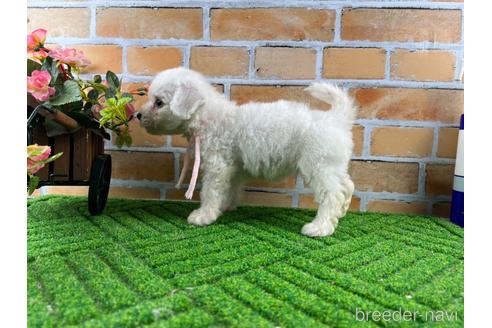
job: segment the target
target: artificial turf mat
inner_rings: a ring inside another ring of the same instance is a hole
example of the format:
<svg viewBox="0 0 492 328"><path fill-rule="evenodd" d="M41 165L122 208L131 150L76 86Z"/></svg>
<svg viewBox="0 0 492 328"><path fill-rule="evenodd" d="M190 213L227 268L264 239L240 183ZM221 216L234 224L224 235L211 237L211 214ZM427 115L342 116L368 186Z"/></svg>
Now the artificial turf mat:
<svg viewBox="0 0 492 328"><path fill-rule="evenodd" d="M244 207L225 214L213 225L203 228L188 225L185 218L197 205L193 203L110 199L103 215L89 216L87 209L87 198L47 196L28 201L28 327L65 327L71 325L93 327L138 327L145 326L168 327L280 327L423 326L434 325L449 327L463 326L463 230L443 220L426 217L369 213L350 213L342 219L334 236L314 239L300 235L301 226L314 218L315 210ZM393 320L355 320L357 311L392 311ZM410 322L397 317L405 311L413 313Z"/></svg>

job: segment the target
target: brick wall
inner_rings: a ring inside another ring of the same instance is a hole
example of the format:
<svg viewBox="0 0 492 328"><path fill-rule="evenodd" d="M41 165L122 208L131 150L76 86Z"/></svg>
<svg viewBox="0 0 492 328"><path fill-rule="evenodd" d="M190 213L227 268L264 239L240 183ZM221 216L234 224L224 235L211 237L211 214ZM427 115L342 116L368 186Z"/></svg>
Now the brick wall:
<svg viewBox="0 0 492 328"><path fill-rule="evenodd" d="M350 169L356 188L352 209L360 210L419 213L448 216L459 117L463 110L463 1L299 1L295 0L277 1L100 1L32 1L28 3L28 30L44 27L49 30L49 43L76 47L84 50L93 63L84 74L102 73L109 68L122 75L128 86L148 83L154 74L165 69L182 65L201 71L230 99L243 103L254 100L270 101L282 98L304 101L325 110L325 106L301 91L313 80L324 79L338 83L349 89L360 107L354 133L355 148ZM174 190L186 143L180 136L157 137L148 135L134 124L133 129L134 146L120 150L110 142L106 142L106 150L114 159L111 196L134 197L169 199L183 199L184 191ZM253 181L247 188L243 203L301 207L314 207L312 194L297 176L278 182ZM59 189L47 188L41 192L84 193L84 187Z"/></svg>

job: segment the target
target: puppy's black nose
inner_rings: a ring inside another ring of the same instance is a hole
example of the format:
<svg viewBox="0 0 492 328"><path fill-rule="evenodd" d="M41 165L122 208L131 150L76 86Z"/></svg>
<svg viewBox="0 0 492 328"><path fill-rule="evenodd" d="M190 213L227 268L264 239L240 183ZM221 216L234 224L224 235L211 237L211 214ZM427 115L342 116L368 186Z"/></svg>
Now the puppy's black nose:
<svg viewBox="0 0 492 328"><path fill-rule="evenodd" d="M140 120L142 116L142 114L138 112L136 115L136 118Z"/></svg>

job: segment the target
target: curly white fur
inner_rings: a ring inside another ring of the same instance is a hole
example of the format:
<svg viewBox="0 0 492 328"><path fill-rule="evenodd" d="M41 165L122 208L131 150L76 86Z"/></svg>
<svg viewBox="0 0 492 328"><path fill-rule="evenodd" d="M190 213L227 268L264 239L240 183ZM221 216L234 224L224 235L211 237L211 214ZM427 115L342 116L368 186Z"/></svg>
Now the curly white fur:
<svg viewBox="0 0 492 328"><path fill-rule="evenodd" d="M176 68L162 72L155 77L149 89L149 99L139 113L141 124L150 134L182 134L189 139L193 136L199 136L201 141L202 162L201 167L202 175L201 206L187 217L189 223L202 226L213 223L222 212L236 207L241 189L248 180L259 177L270 180L277 180L293 174L299 173L313 190L319 208L315 219L302 227L302 233L308 236L327 236L333 233L339 218L344 216L350 204L354 186L347 172L353 146L351 131L356 110L352 100L347 94L336 86L325 83L314 83L305 90L315 97L332 105L332 109L328 111L313 110L303 103L282 100L271 103L249 103L239 106L228 100L211 86L201 74L185 68Z"/></svg>

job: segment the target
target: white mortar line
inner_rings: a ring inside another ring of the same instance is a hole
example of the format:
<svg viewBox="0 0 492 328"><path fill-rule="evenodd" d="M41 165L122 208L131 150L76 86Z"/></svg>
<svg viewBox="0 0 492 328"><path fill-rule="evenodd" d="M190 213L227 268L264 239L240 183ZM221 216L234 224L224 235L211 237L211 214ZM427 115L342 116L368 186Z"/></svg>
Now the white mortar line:
<svg viewBox="0 0 492 328"><path fill-rule="evenodd" d="M173 157L174 159L174 172L175 180L176 184L179 180L180 170L180 157L181 157L179 153L175 152Z"/></svg>
<svg viewBox="0 0 492 328"><path fill-rule="evenodd" d="M426 171L426 163L419 163L419 167L418 184L418 191L417 193L423 196L425 196L425 189Z"/></svg>
<svg viewBox="0 0 492 328"><path fill-rule="evenodd" d="M304 183L303 178L299 175L297 175L296 178L295 188L296 190L300 190L304 188Z"/></svg>
<svg viewBox="0 0 492 328"><path fill-rule="evenodd" d="M456 159L446 158L424 157L409 157L375 156L371 155L363 156L355 156L355 155L351 157L351 160L356 161L374 161L396 163L417 163L440 164L454 164Z"/></svg>
<svg viewBox="0 0 492 328"><path fill-rule="evenodd" d="M90 16L91 14L90 21L90 38L95 38L96 36L96 15L97 17L96 7L95 5L91 5L90 8Z"/></svg>
<svg viewBox="0 0 492 328"><path fill-rule="evenodd" d="M363 197L369 200L382 200L405 201L411 201L409 202L418 201L441 202L446 202L451 200L451 196L442 195L438 196L425 195L411 194L393 193L389 192L377 192L359 191L355 191L353 195L359 197L362 199ZM362 200L360 204L362 205Z"/></svg>
<svg viewBox="0 0 492 328"><path fill-rule="evenodd" d="M249 46L248 49L249 60L248 71L248 79L250 80L255 79L256 74L255 69L255 60L256 50L255 46Z"/></svg>
<svg viewBox="0 0 492 328"><path fill-rule="evenodd" d="M206 40L210 40L210 8L208 7L203 7L203 39Z"/></svg>
<svg viewBox="0 0 492 328"><path fill-rule="evenodd" d="M354 192L353 196L359 197L360 198L360 202L359 211L361 212L365 212L367 211L367 207L369 200L368 201L368 196L365 194L359 194L358 192Z"/></svg>
<svg viewBox="0 0 492 328"><path fill-rule="evenodd" d="M299 206L299 193L296 191L294 191L292 195L292 198L291 207L296 208L300 207Z"/></svg>
<svg viewBox="0 0 492 328"><path fill-rule="evenodd" d="M127 54L127 46L123 46L122 49L122 74L125 78L123 79L126 80L126 76L128 75L128 71Z"/></svg>
<svg viewBox="0 0 492 328"><path fill-rule="evenodd" d="M317 47L316 50L316 78L317 80L321 80L322 79L323 65L323 47Z"/></svg>
<svg viewBox="0 0 492 328"><path fill-rule="evenodd" d="M372 126L364 126L363 137L362 154L363 155L359 157L365 158L370 157L371 142Z"/></svg>
<svg viewBox="0 0 492 328"><path fill-rule="evenodd" d="M459 127L459 122L453 123L445 123L437 121L427 121L393 120L369 119L357 119L354 123L365 126L376 126L374 127L383 126L390 126L411 127Z"/></svg>
<svg viewBox="0 0 492 328"><path fill-rule="evenodd" d="M306 7L316 9L336 9L341 6L355 8L388 8L421 9L464 9L464 4L460 3L400 1L383 0L379 1L323 1L301 0L274 0L266 1L258 0L254 1L242 0L236 0L223 1L213 0L205 1L189 0L185 1L153 0L128 1L116 0L112 1L102 0L96 0L81 2L39 1L28 1L28 7L58 7L69 8L73 7L78 8L94 5L105 7L173 7L181 8L200 7L207 6L225 8L277 8L300 7Z"/></svg>
<svg viewBox="0 0 492 328"><path fill-rule="evenodd" d="M453 53L455 53L455 59L456 61L454 79L456 81L461 81L461 78L463 73L464 65L463 67L464 55L464 50L457 50Z"/></svg>
<svg viewBox="0 0 492 328"><path fill-rule="evenodd" d="M231 84L229 83L225 83L223 84L224 86L224 94L226 98L230 100L230 94Z"/></svg>
<svg viewBox="0 0 492 328"><path fill-rule="evenodd" d="M391 58L393 50L391 49L386 49L385 69L385 79L387 80L391 80Z"/></svg>
<svg viewBox="0 0 492 328"><path fill-rule="evenodd" d="M433 131L433 140L431 154L432 157L436 157L438 146L439 128L437 127L435 127Z"/></svg>
<svg viewBox="0 0 492 328"><path fill-rule="evenodd" d="M278 47L298 47L305 48L328 47L374 48L381 48L390 49L399 48L411 50L459 50L463 48L463 45L458 43L443 43L427 41L419 42L408 42L386 41L381 42L361 40L349 41L339 40L341 41L327 41L305 40L301 41L285 40L228 40L178 39L147 39L137 38L131 39L108 37L96 37L94 38L62 37L48 37L48 42L58 43L62 42L66 44L105 44L136 45L143 45L147 46L156 45L187 46L187 45L200 46L220 46L243 47L263 46Z"/></svg>
<svg viewBox="0 0 492 328"><path fill-rule="evenodd" d="M338 42L342 41L341 40L341 33L342 23L341 25L342 17L342 8L337 8L336 11L335 24L335 28L333 41Z"/></svg>
<svg viewBox="0 0 492 328"><path fill-rule="evenodd" d="M191 45L189 45L183 48L183 57L182 66L186 67L190 67L190 63L191 49Z"/></svg>
<svg viewBox="0 0 492 328"><path fill-rule="evenodd" d="M399 88L424 89L444 89L463 90L465 85L461 82L432 82L414 81L392 80L364 80L342 79L322 79L326 82L338 84L342 84L348 88L372 88L376 87ZM225 83L243 85L271 85L294 86L306 86L311 84L314 80L293 80L263 79L256 78L252 79L239 78L228 76L223 76L221 77L208 77L209 82L219 84ZM147 82L153 79L154 76L140 75L128 75L126 78L126 82ZM189 61L189 50L185 50L184 57L184 61ZM90 77L92 74L82 74L81 77Z"/></svg>
<svg viewBox="0 0 492 328"><path fill-rule="evenodd" d="M432 214L432 210L434 203L435 202L430 202L430 200L427 204L427 210L426 208L427 214Z"/></svg>

